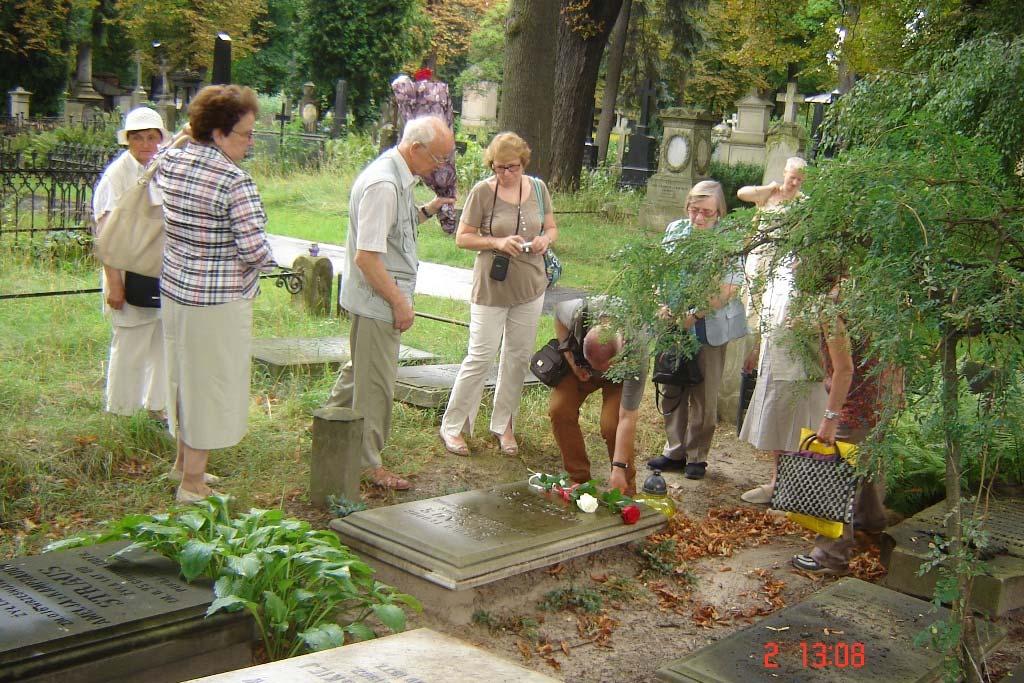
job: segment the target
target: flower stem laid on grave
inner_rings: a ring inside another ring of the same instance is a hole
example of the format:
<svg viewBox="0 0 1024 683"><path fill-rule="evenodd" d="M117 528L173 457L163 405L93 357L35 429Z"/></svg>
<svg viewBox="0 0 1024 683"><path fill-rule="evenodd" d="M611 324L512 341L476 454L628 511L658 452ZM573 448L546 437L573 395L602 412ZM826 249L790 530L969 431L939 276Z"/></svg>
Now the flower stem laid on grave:
<svg viewBox="0 0 1024 683"><path fill-rule="evenodd" d="M619 514L625 524L635 524L641 516L641 511L633 499L623 494L617 488L602 492L598 490L596 479L581 484L571 483L568 473L562 473L557 476L536 472L528 480L529 485L547 492L553 492L562 497L564 501L574 503L577 508L586 513L594 513L602 503L610 512Z"/></svg>
<svg viewBox="0 0 1024 683"><path fill-rule="evenodd" d="M365 622L372 616L390 631L404 631L406 621L405 606L421 612L420 601L373 579L373 570L339 541L337 535L329 531L313 530L307 522L284 517L284 511L255 509L233 517L228 510L229 496L212 496L198 504L157 515L132 514L110 524L106 531L58 541L45 549L52 551L122 539L133 541L116 556L138 549L152 550L178 563L187 582L202 576L214 580L215 598L207 611L207 617L219 611L247 610L256 622L269 659L275 660L376 637L375 631Z"/></svg>

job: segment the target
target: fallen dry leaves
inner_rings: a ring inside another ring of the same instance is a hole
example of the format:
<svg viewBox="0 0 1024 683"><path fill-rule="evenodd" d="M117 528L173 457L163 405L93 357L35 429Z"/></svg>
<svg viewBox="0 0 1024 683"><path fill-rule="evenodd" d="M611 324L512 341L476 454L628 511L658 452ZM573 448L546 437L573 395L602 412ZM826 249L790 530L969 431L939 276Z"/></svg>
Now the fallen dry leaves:
<svg viewBox="0 0 1024 683"><path fill-rule="evenodd" d="M799 533L801 528L785 519L750 507L712 508L703 520L695 520L679 512L670 521L666 531L652 536L651 540L656 543L668 540L675 541L677 562L689 562L709 556L731 556L737 549L761 545L769 542L774 537Z"/></svg>
<svg viewBox="0 0 1024 683"><path fill-rule="evenodd" d="M853 557L850 562L851 575L859 579L871 582L876 581L887 573L885 568L880 561L880 552L878 546L871 546L866 550Z"/></svg>

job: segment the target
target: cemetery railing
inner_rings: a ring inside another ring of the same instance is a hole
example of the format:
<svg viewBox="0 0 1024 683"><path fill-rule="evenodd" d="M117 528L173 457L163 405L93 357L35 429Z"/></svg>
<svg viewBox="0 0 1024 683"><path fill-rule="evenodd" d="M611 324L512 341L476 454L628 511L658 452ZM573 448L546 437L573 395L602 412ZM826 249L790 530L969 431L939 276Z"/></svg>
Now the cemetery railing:
<svg viewBox="0 0 1024 683"><path fill-rule="evenodd" d="M120 152L118 148L93 147L70 144L60 145L44 155L14 151L9 141L0 141L0 237L28 234L30 238L39 233L59 231L89 231L92 221L92 191L102 172L115 155Z"/></svg>
<svg viewBox="0 0 1024 683"><path fill-rule="evenodd" d="M5 116L0 118L0 137L12 137L26 133L35 133L44 132L71 125L90 129L95 131L104 129L107 125L107 121L101 117L86 120L70 121L64 116L42 117L34 117L28 118L20 116L16 117Z"/></svg>

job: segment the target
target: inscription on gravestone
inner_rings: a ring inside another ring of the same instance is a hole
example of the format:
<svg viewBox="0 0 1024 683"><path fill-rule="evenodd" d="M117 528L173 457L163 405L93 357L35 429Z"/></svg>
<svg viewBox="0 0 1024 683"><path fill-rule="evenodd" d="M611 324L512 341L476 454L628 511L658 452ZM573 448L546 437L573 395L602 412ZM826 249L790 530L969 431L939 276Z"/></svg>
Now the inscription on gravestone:
<svg viewBox="0 0 1024 683"><path fill-rule="evenodd" d="M664 524L664 517L647 508L637 525L624 525L619 515L602 508L592 514L583 513L555 496L541 493L522 482L359 512L331 523L344 542L359 552L379 559L440 585L457 590L474 586L641 537Z"/></svg>
<svg viewBox="0 0 1024 683"><path fill-rule="evenodd" d="M219 615L206 619L204 614L213 597L209 582L186 583L180 578L177 565L157 555L135 551L120 559L109 556L127 545L126 541L15 559L0 565L0 681L143 681L154 683L177 679L165 667L197 675L239 666L251 658L252 625L244 614Z"/></svg>

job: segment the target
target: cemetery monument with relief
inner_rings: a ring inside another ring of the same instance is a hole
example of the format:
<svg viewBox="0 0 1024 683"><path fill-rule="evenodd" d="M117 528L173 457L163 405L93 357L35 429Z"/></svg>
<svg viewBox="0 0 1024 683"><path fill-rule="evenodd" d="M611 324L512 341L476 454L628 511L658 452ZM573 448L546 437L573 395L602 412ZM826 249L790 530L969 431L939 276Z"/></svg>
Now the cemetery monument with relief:
<svg viewBox="0 0 1024 683"><path fill-rule="evenodd" d="M658 171L647 183L647 196L640 209L640 223L653 230L663 230L668 223L684 216L685 195L695 183L708 177L711 154L711 129L716 120L707 112L681 108L670 108L659 113L664 129Z"/></svg>

